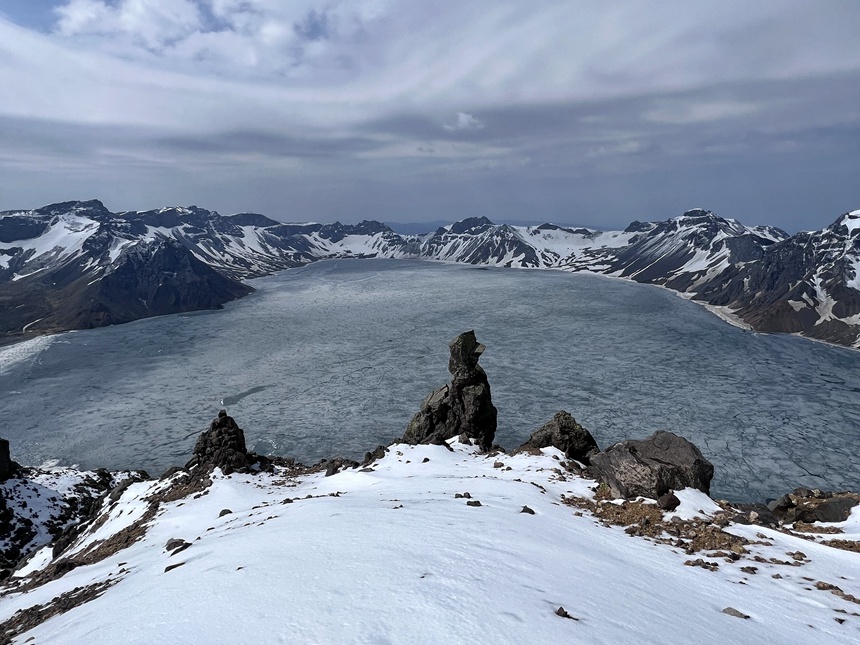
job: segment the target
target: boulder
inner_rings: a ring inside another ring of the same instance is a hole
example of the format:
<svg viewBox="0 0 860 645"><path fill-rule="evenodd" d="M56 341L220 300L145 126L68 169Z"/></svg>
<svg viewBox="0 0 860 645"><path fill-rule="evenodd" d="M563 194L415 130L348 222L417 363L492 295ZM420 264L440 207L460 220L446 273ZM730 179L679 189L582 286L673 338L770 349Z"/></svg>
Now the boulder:
<svg viewBox="0 0 860 645"><path fill-rule="evenodd" d="M659 431L644 440L628 440L615 444L603 452L592 456L589 469L593 476L608 485L613 496L627 498L642 496L656 499L672 490L678 490L689 486L709 494L714 470L712 465L702 454L695 445L683 438L670 432Z"/></svg>
<svg viewBox="0 0 860 645"><path fill-rule="evenodd" d="M860 496L850 493L842 493L835 497L832 493L818 491L817 496L800 496L795 493L784 495L773 501L768 505L774 516L784 523L803 522L807 523L820 522L841 522L847 520L853 507L860 503Z"/></svg>
<svg viewBox="0 0 860 645"><path fill-rule="evenodd" d="M477 341L474 331L468 331L459 335L449 343L450 355L448 369L452 376L452 382L435 390L422 402L421 407L409 423L402 439L403 443L416 444L439 443L456 436L463 435L476 440L485 451L491 448L497 425L497 409L492 405L490 388L486 374L478 361L485 348Z"/></svg>
<svg viewBox="0 0 860 645"><path fill-rule="evenodd" d="M657 500L659 508L670 512L676 510L680 504L679 498L671 491L660 496Z"/></svg>
<svg viewBox="0 0 860 645"><path fill-rule="evenodd" d="M20 471L20 466L11 459L9 441L5 439L0 439L0 481L5 481L11 477L15 476Z"/></svg>
<svg viewBox="0 0 860 645"><path fill-rule="evenodd" d="M527 441L515 450L514 454L521 452L527 452L531 454L538 454L540 449L552 446L562 451L569 459L574 459L587 465L593 455L599 452L599 448L596 442L588 430L582 426L566 411L559 411L545 425L533 432Z"/></svg>
<svg viewBox="0 0 860 645"><path fill-rule="evenodd" d="M254 460L247 451L244 434L232 417L228 416L226 410L220 410L217 418L213 420L208 431L203 432L197 440L191 460L185 465L189 469L195 466L200 466L207 470L211 470L217 467L221 469L224 474L229 474L235 471L247 468Z"/></svg>
<svg viewBox="0 0 860 645"><path fill-rule="evenodd" d="M814 508L809 511L805 508L797 513L797 520L808 522L842 522L848 519L854 507L858 505L858 500L846 497L834 497L819 502Z"/></svg>

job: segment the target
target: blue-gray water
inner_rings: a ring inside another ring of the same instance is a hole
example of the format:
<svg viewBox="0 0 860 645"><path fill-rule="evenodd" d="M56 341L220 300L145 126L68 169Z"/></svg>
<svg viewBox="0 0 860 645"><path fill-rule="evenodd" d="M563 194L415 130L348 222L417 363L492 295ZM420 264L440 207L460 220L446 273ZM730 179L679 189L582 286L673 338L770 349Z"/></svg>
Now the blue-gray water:
<svg viewBox="0 0 860 645"><path fill-rule="evenodd" d="M598 276L539 271L493 269L403 261L344 261L322 262L252 282L259 291L218 311L163 317L92 331L70 333L0 350L0 435L11 440L14 458L31 465L51 458L88 467L142 467L154 474L188 459L196 438L223 404L245 430L250 448L311 461L339 454L354 457L399 435L427 392L447 381L447 342L459 332L473 327L487 350L482 358L499 412L498 442L512 448L561 408L569 411L592 432L601 446L665 429L690 437L716 466L713 494L735 500L761 500L797 486L860 490L860 390L856 387L860 353L786 336L750 333L733 327L666 290Z"/></svg>

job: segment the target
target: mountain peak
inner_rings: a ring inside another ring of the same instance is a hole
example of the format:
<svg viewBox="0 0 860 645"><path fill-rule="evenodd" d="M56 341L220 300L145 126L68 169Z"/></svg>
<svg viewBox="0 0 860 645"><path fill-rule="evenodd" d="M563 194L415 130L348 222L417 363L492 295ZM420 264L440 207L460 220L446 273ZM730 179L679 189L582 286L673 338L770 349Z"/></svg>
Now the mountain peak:
<svg viewBox="0 0 860 645"><path fill-rule="evenodd" d="M476 217L466 218L455 223L450 226L449 232L455 234L476 233L487 229L496 225L487 218L483 216L480 217Z"/></svg>
<svg viewBox="0 0 860 645"><path fill-rule="evenodd" d="M35 210L34 213L44 215L53 215L67 213L71 212L98 215L107 215L111 213L100 200L94 199L92 200L79 200L55 203L43 207Z"/></svg>

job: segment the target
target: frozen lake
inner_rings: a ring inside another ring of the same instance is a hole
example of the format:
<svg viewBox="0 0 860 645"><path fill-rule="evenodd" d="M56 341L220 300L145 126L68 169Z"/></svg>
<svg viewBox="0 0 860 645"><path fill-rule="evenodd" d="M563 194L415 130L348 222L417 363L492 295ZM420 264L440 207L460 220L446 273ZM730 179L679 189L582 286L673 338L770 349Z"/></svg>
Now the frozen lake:
<svg viewBox="0 0 860 645"><path fill-rule="evenodd" d="M223 405L245 431L249 446L259 452L294 456L306 462L337 455L359 458L365 451L399 436L427 393L447 381L447 342L459 332L473 328L487 348L481 362L488 374L499 416L497 442L512 449L561 408L569 411L592 432L602 448L624 438L640 438L662 428L690 438L716 466L712 494L735 500L763 500L798 486L860 490L860 353L788 336L758 334L737 329L669 291L600 276L385 260L321 262L251 282L259 291L218 311L159 317L120 326L39 339L0 350L0 435L11 440L13 458L28 465L54 459L87 467L144 468L154 475L189 458L195 439Z"/></svg>

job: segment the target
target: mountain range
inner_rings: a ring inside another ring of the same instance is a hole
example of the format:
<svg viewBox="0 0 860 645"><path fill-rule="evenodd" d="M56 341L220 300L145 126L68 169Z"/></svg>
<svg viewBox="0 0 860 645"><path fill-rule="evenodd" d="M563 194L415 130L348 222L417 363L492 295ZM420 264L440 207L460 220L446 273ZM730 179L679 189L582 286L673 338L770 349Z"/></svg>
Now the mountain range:
<svg viewBox="0 0 860 645"><path fill-rule="evenodd" d="M28 211L0 212L0 343L19 341L39 334L116 324L149 316L219 307L254 290L242 280L326 258L407 258L493 266L593 272L668 287L693 300L710 306L735 322L760 331L793 333L857 348L860 344L860 210L844 214L824 230L791 235L775 227L745 225L698 208L662 222L634 222L622 231L602 231L545 224L535 226L496 225L485 217L469 218L422 235L402 234L375 220L354 225L309 223L286 224L253 212L225 216L196 206L112 213L98 200L59 203Z"/></svg>

